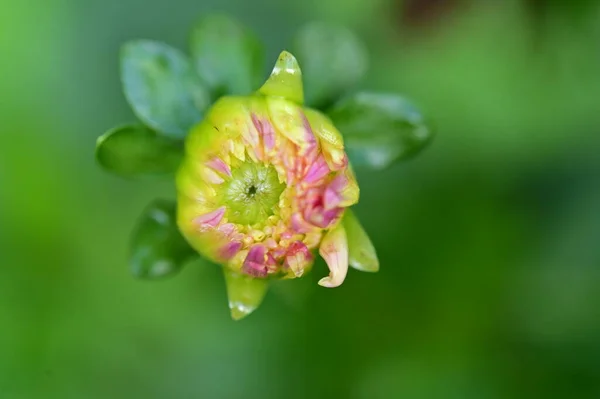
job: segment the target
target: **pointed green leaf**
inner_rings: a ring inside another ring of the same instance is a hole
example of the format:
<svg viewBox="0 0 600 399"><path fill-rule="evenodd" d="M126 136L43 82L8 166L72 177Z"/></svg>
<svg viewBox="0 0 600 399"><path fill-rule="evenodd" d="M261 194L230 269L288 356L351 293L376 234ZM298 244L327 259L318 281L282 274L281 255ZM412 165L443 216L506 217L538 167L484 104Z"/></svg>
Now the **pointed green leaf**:
<svg viewBox="0 0 600 399"><path fill-rule="evenodd" d="M358 219L351 209L346 209L342 222L346 231L349 249L349 264L354 268L361 271L370 272L377 272L379 269L379 261L374 247L368 235L363 228Z"/></svg>
<svg viewBox="0 0 600 399"><path fill-rule="evenodd" d="M268 286L268 280L264 279L255 278L235 272L225 267L223 269L227 288L228 300L232 318L235 320L239 320L245 317L254 311L261 303L266 293Z"/></svg>
<svg viewBox="0 0 600 399"><path fill-rule="evenodd" d="M182 143L159 135L155 132L143 126L123 126L111 130L98 138L96 146L96 157L99 164L106 170L122 176L130 177L134 176L173 173L177 168L183 155L183 148Z"/></svg>
<svg viewBox="0 0 600 399"><path fill-rule="evenodd" d="M186 262L196 257L197 253L192 249L179 232L176 222L176 206L174 201L160 200L152 201L143 212L134 230L131 241L130 268L133 275L139 278L150 279L156 279L169 276L178 272Z"/></svg>
<svg viewBox="0 0 600 399"><path fill-rule="evenodd" d="M433 134L431 127L427 125L425 119L418 109L406 99L396 94L380 94L363 92L355 94L338 102L328 113L335 125L343 135L346 150L354 166L366 166L376 169L383 169L398 161L414 155L420 151L431 141Z"/></svg>
<svg viewBox="0 0 600 399"><path fill-rule="evenodd" d="M223 95L238 94L246 95L256 90L264 78L264 51L261 43L256 36L242 26L239 22L223 15L213 15L200 19L192 31L190 41L192 58L196 71L211 90L213 100Z"/></svg>
<svg viewBox="0 0 600 399"><path fill-rule="evenodd" d="M208 95L194 71L191 63L183 53L163 43L145 40L141 40L128 43L123 46L121 53L121 77L125 95L134 112L144 124L168 136L176 138L184 138L191 127L201 120L203 111L209 104Z"/></svg>
<svg viewBox="0 0 600 399"><path fill-rule="evenodd" d="M305 88L306 103L313 107L322 109L333 103L338 97L350 87L357 83L367 70L368 58L366 49L362 42L350 31L344 28L321 23L311 23L298 32L293 43L292 51L297 57L303 72Z"/></svg>
<svg viewBox="0 0 600 399"><path fill-rule="evenodd" d="M304 100L301 70L295 57L287 51L283 51L280 55L269 78L260 89L259 92L264 95L270 96L283 97L291 101L302 104Z"/></svg>

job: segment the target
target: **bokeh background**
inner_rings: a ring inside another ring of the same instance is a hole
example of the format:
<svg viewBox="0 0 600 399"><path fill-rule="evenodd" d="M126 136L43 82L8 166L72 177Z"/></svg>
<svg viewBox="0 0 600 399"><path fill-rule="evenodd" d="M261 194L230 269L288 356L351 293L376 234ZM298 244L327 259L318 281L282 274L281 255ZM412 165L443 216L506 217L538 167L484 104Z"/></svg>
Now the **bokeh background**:
<svg viewBox="0 0 600 399"><path fill-rule="evenodd" d="M522 0L297 0L103 0L0 0L0 398L146 398L422 398L426 399L551 398L600 398L600 11L598 1ZM131 38L157 39L185 49L188 31L198 16L215 11L230 13L255 30L266 43L269 65L300 26L313 20L341 23L353 28L368 44L372 64L362 88L402 92L419 104L437 127L435 142L416 158L382 172L357 171L363 192L357 211L378 249L382 266L379 274L350 273L342 288L322 289L315 282L328 271L320 263L307 279L276 284L259 310L240 323L230 320L223 279L217 267L196 261L171 280L143 282L132 278L126 265L129 232L142 208L155 197L174 197L169 179L130 181L106 174L93 161L95 138L113 125L135 120L120 91L117 56L120 45Z"/></svg>

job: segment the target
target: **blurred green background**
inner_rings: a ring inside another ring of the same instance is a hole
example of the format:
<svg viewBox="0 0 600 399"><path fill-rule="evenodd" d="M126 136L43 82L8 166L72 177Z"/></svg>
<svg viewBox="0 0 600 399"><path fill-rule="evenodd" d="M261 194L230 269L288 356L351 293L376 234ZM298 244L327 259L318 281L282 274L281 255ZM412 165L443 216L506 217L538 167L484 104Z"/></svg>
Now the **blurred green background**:
<svg viewBox="0 0 600 399"><path fill-rule="evenodd" d="M600 398L600 19L597 1L507 0L501 1L301 0L144 0L0 0L0 398L398 398ZM438 134L433 144L418 157L381 173L357 171L363 194L357 211L380 253L381 272L373 275L351 271L342 288L328 290L315 284L328 271L319 263L309 278L275 285L259 310L240 323L230 320L223 279L217 267L194 262L173 279L147 283L130 277L127 264L128 235L142 208L155 197L174 197L171 181L129 181L106 174L93 162L95 138L111 126L135 120L122 95L118 74L118 49L124 41L140 38L158 39L185 50L188 31L199 16L216 11L231 13L260 35L266 44L269 65L302 24L314 20L344 23L366 40L372 60L364 88L402 92L419 104L435 124Z"/></svg>

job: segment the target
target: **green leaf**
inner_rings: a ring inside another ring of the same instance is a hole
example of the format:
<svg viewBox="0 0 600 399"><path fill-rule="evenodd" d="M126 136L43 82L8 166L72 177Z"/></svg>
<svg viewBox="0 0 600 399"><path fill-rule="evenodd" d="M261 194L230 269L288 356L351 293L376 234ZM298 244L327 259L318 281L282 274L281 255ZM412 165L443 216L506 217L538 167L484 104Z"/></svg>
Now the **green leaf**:
<svg viewBox="0 0 600 399"><path fill-rule="evenodd" d="M374 247L368 235L351 209L347 209L344 214L342 222L346 232L349 250L349 264L354 268L361 271L370 272L377 272L379 269L379 261Z"/></svg>
<svg viewBox="0 0 600 399"><path fill-rule="evenodd" d="M130 177L134 176L173 173L177 168L183 155L183 148L182 143L159 135L154 131L142 126L123 126L111 130L98 138L96 146L96 157L99 164L106 170L122 176Z"/></svg>
<svg viewBox="0 0 600 399"><path fill-rule="evenodd" d="M309 24L299 31L295 37L292 49L298 60L303 73L306 102L310 106L320 109L324 109L330 105L344 92L359 81L367 70L368 58L366 49L362 42L350 31L344 28L316 22Z"/></svg>
<svg viewBox="0 0 600 399"><path fill-rule="evenodd" d="M202 112L209 104L208 95L199 78L193 70L191 63L183 53L165 44L146 40L141 40L128 43L123 46L121 53L121 77L125 95L134 112L144 124L167 136L178 138L184 138L191 127L200 121L202 117Z"/></svg>
<svg viewBox="0 0 600 399"><path fill-rule="evenodd" d="M268 288L268 279L255 278L235 272L225 267L223 269L227 290L229 306L233 320L239 320L250 314L260 306Z"/></svg>
<svg viewBox="0 0 600 399"><path fill-rule="evenodd" d="M191 52L195 69L202 79L210 88L215 99L223 95L246 95L258 89L264 78L264 52L262 44L257 37L243 27L239 22L224 15L213 15L200 19L192 30L190 40Z"/></svg>
<svg viewBox="0 0 600 399"><path fill-rule="evenodd" d="M433 136L432 128L427 125L425 119L418 109L406 99L396 94L387 94L367 93L363 92L355 94L338 102L328 113L335 125L343 135L346 150L354 166L366 166L376 169L382 169L388 167L397 161L413 156L423 149L431 140Z"/></svg>
<svg viewBox="0 0 600 399"><path fill-rule="evenodd" d="M130 258L130 270L135 277L146 279L157 279L175 274L181 269L184 263L199 255L192 249L179 232L176 221L176 206L174 201L162 200L158 199L149 204L140 217L132 235Z"/></svg>

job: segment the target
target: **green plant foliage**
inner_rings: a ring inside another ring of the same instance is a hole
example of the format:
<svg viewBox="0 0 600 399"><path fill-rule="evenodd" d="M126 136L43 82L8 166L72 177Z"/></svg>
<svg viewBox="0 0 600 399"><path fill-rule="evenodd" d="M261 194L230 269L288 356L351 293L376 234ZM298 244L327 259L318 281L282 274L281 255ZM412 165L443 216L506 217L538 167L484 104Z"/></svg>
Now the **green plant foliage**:
<svg viewBox="0 0 600 399"><path fill-rule="evenodd" d="M302 69L306 90L306 103L316 108L323 108L334 102L338 97L361 79L367 70L368 56L365 46L352 32L344 28L318 22L309 24L300 30L296 35L293 42L292 51L297 57Z"/></svg>
<svg viewBox="0 0 600 399"><path fill-rule="evenodd" d="M379 269L379 263L376 251L368 235L365 231L359 220L351 209L347 209L342 220L347 236L349 252L349 264L357 270L369 272L377 272Z"/></svg>
<svg viewBox="0 0 600 399"><path fill-rule="evenodd" d="M131 41L123 46L121 53L121 77L125 95L134 112L144 124L167 136L177 138L183 138L192 126L201 120L203 110L209 105L207 93L187 57L178 50L162 43L146 40Z"/></svg>
<svg viewBox="0 0 600 399"><path fill-rule="evenodd" d="M174 202L160 199L150 203L140 217L131 239L130 268L133 275L139 278L148 279L155 279L169 276L178 272L186 262L196 257L196 253L188 244L179 232L176 222L176 206Z"/></svg>
<svg viewBox="0 0 600 399"><path fill-rule="evenodd" d="M413 156L423 149L431 140L433 135L431 127L427 125L424 117L416 107L400 95L360 92L343 99L334 106L328 113L336 126L343 133L347 152L354 166L365 166L375 169L382 169L388 167L397 161Z"/></svg>
<svg viewBox="0 0 600 399"><path fill-rule="evenodd" d="M181 142L159 135L154 131L143 126L135 125L129 125L112 129L97 139L96 157L99 164L108 171L122 176L129 177L148 175L167 174L175 171L179 164L183 154L183 146Z"/></svg>
<svg viewBox="0 0 600 399"><path fill-rule="evenodd" d="M213 15L201 19L193 28L190 39L191 52L194 66L199 75L212 92L214 99L227 94L248 94L256 90L264 79L264 52L262 44L258 38L236 21L226 16L220 15Z"/></svg>
<svg viewBox="0 0 600 399"><path fill-rule="evenodd" d="M361 41L348 29L321 23L312 23L300 30L293 41L299 60L286 50L281 53L271 75L263 85L263 48L258 39L235 20L221 14L203 17L193 28L190 39L192 60L178 50L162 43L146 40L132 41L123 46L121 56L121 75L125 96L143 125L130 125L113 129L98 139L96 153L98 163L108 171L127 177L173 173L178 168L185 150L183 141L191 129L201 121L209 104L226 95L250 95L279 97L327 111L334 124L344 137L345 148L354 166L381 169L417 153L431 138L431 131L418 110L404 98L391 94L357 93L341 99L363 76L367 68L367 51ZM130 268L134 276L145 279L157 279L177 273L186 261L199 256L182 235L177 223L175 202L156 200L149 205L139 219L131 240ZM267 289L267 281L224 268L225 278L232 317L237 320L245 317L261 304ZM348 264L358 270L372 272L379 271L379 262L374 246L354 213L348 209L343 219L343 235L349 249ZM329 277L318 283L327 286L337 286L341 282L327 281ZM342 149L342 139L336 134L336 144ZM273 202L279 200L279 192L274 192ZM330 124L328 118L322 117L323 123Z"/></svg>

